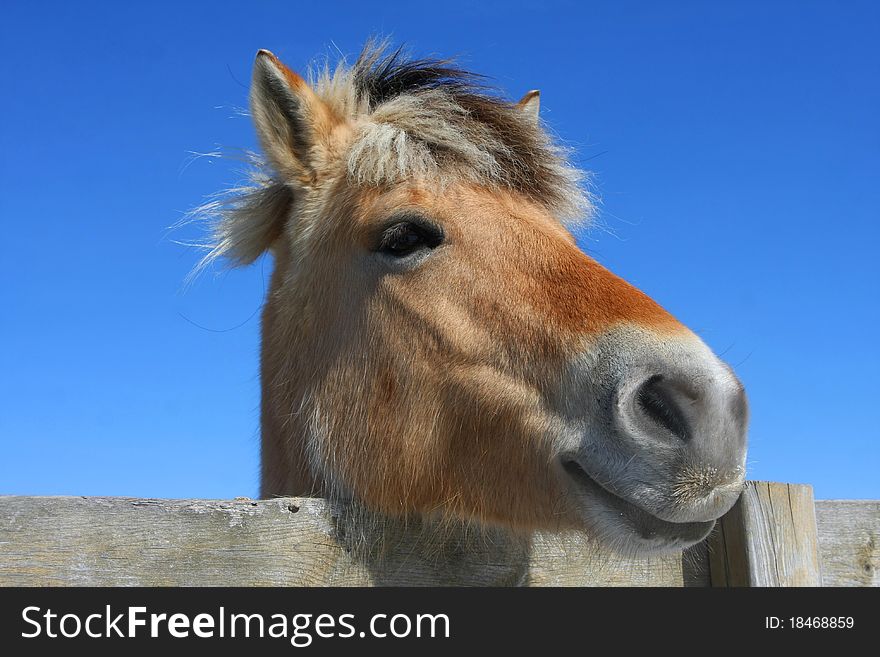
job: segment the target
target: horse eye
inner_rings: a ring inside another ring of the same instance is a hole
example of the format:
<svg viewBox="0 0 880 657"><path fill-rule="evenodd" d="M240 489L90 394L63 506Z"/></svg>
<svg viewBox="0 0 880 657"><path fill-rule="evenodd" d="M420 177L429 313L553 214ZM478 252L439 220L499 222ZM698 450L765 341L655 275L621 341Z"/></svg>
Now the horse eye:
<svg viewBox="0 0 880 657"><path fill-rule="evenodd" d="M442 231L438 227L419 224L409 221L401 221L390 226L383 231L377 250L393 257L402 258L422 249L427 248L433 249L441 243L443 239Z"/></svg>

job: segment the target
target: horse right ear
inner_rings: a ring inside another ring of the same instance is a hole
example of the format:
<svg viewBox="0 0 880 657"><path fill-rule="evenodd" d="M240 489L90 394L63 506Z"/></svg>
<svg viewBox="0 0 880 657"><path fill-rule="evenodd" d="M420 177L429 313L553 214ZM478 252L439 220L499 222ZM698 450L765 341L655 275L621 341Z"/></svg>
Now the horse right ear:
<svg viewBox="0 0 880 657"><path fill-rule="evenodd" d="M525 94L517 104L517 107L531 120L537 123L539 118L540 98L540 90L531 90Z"/></svg>
<svg viewBox="0 0 880 657"><path fill-rule="evenodd" d="M332 111L314 92L302 77L289 69L273 54L266 50L259 50L254 66L250 96L251 113L262 148L268 160L276 171L289 181L296 181L306 186L316 182L318 168L316 161L324 144L323 140L329 133L336 121Z"/></svg>

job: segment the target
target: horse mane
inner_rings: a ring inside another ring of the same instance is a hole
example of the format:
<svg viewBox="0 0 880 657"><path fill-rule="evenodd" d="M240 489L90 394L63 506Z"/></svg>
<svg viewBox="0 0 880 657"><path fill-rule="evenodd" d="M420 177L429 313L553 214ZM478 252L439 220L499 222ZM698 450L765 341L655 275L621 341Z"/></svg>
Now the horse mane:
<svg viewBox="0 0 880 657"><path fill-rule="evenodd" d="M416 177L447 182L453 178L509 189L545 206L562 221L573 222L589 218L592 206L589 195L581 184L585 175L568 161L568 153L552 140L541 123L489 86L485 77L457 67L452 60L409 59L401 49L389 51L386 43L369 42L351 68L342 61L331 74L327 66L311 80L317 93L337 114L352 121L362 123L348 156L348 173L355 183L381 185Z"/></svg>
<svg viewBox="0 0 880 657"><path fill-rule="evenodd" d="M588 221L593 215L592 197L583 184L586 174L570 163L567 150L556 143L538 118L501 96L483 77L456 66L452 60L411 59L400 49L390 51L387 42L369 41L352 66L343 59L331 70L329 63L309 71L309 85L337 118L352 123L356 133L345 157L345 174L352 185L380 187L415 179L440 186L462 180L519 193L549 210L560 222L571 225ZM196 268L196 272L222 256L238 265L253 262L280 234L294 201L294 192L261 157L251 153L250 183L226 191L190 214L209 220L213 239L206 246L209 251Z"/></svg>

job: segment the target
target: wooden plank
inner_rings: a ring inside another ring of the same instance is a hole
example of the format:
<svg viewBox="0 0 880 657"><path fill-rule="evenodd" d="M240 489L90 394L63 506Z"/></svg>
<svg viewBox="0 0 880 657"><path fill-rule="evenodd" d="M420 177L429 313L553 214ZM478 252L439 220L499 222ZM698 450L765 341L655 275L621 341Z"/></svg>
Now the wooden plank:
<svg viewBox="0 0 880 657"><path fill-rule="evenodd" d="M384 536L382 546L356 550L346 534L345 516L320 499L232 500L228 501L61 497L0 497L0 585L50 586L166 586L441 585L639 585L662 586L708 585L707 552L700 546L682 556L653 560L626 560L598 550L581 536L536 535L531 540L490 531L443 545L425 545L424 534L414 528L400 527Z"/></svg>
<svg viewBox="0 0 880 657"><path fill-rule="evenodd" d="M812 488L808 485L786 484L767 482L748 482L738 504L719 522L719 527L710 539L709 551L711 582L713 586L821 586L818 543Z"/></svg>
<svg viewBox="0 0 880 657"><path fill-rule="evenodd" d="M823 586L880 586L880 500L833 500L816 502L816 511Z"/></svg>
<svg viewBox="0 0 880 657"><path fill-rule="evenodd" d="M710 585L716 587L736 587L749 586L748 574L749 570L742 499L716 523L716 528L707 540L710 566Z"/></svg>
<svg viewBox="0 0 880 657"><path fill-rule="evenodd" d="M637 586L674 587L709 586L709 574L708 553L704 543L695 546L681 554L657 558L624 558L598 548L582 535L575 534L566 536L539 533L533 539L528 578L525 583L531 586Z"/></svg>

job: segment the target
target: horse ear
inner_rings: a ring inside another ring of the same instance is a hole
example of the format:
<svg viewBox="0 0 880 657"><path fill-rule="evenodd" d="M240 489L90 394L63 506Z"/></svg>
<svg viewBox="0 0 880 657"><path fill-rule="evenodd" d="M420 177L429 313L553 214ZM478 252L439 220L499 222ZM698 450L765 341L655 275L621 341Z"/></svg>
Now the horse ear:
<svg viewBox="0 0 880 657"><path fill-rule="evenodd" d="M539 116L540 98L540 90L531 90L525 94L517 104L518 107L531 119L537 122Z"/></svg>
<svg viewBox="0 0 880 657"><path fill-rule="evenodd" d="M307 184L315 181L317 168L314 160L322 144L322 138L327 135L335 122L332 111L315 93L301 77L289 69L272 53L266 50L260 50L255 59L250 95L251 113L262 148L272 166L281 174Z"/></svg>

